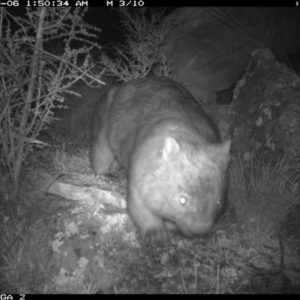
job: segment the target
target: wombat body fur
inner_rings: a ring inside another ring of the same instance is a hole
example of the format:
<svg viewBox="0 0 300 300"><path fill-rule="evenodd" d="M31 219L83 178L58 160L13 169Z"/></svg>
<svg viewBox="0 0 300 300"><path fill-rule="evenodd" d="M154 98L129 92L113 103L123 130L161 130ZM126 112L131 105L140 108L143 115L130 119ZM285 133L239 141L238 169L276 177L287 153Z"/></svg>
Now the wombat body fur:
<svg viewBox="0 0 300 300"><path fill-rule="evenodd" d="M111 89L100 99L95 116L93 126L93 138L91 154L92 167L97 175L110 175L123 166L127 171L127 203L129 215L137 227L145 243L162 242L167 241L170 231L178 232L189 238L195 237L209 231L225 205L227 188L227 168L229 160L230 141L221 143L217 127L205 113L195 99L183 86L172 80L162 77L151 77L131 81Z"/></svg>

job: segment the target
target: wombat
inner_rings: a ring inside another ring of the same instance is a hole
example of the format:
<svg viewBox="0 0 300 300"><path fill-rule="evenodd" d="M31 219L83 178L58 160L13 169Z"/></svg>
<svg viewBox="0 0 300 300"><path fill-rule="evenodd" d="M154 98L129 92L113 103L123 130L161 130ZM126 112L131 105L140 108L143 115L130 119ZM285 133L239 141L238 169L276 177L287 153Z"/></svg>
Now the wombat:
<svg viewBox="0 0 300 300"><path fill-rule="evenodd" d="M212 227L217 217L222 211L226 202L227 180L227 168L229 161L230 141L221 143L217 128L190 93L180 84L172 80L162 77L151 77L131 81L111 89L100 99L94 119L91 158L92 166L96 174L101 175L112 174L121 167L127 169L127 203L129 215L147 244L154 242L160 243L167 240L170 232L178 232L189 238L196 237L209 231Z"/></svg>

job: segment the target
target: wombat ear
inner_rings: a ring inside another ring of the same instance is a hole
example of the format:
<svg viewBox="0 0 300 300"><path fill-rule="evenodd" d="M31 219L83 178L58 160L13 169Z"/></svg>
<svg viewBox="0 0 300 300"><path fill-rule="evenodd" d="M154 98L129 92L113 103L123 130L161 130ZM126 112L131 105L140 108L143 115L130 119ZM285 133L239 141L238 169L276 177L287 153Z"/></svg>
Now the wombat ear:
<svg viewBox="0 0 300 300"><path fill-rule="evenodd" d="M180 151L180 147L176 140L174 138L168 137L167 137L164 142L163 149L162 148L163 159L168 160L170 155L178 153Z"/></svg>

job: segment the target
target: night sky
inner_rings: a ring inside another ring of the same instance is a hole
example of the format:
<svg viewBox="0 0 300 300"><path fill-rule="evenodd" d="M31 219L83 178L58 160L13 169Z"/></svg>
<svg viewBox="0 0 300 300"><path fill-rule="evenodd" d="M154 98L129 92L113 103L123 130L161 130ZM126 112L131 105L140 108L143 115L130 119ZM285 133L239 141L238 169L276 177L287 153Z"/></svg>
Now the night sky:
<svg viewBox="0 0 300 300"><path fill-rule="evenodd" d="M106 51L113 48L118 44L124 44L125 40L125 32L123 27L119 20L120 20L119 15L115 9L108 7L90 7L84 17L85 22L101 29L101 33L98 38L98 44ZM18 8L8 8L9 13L15 16L25 16L26 8L24 7L20 7ZM177 8L175 7L169 7L165 9L165 15L169 14ZM150 12L161 8L153 7L149 7L146 9ZM132 10L137 10L140 8L132 8ZM13 31L15 27L12 21Z"/></svg>
<svg viewBox="0 0 300 300"><path fill-rule="evenodd" d="M125 39L123 30L119 21L119 17L117 12L111 8L103 7L93 7L88 10L84 20L88 23L101 29L102 33L99 37L99 44L105 49L113 46L119 43L124 43Z"/></svg>
<svg viewBox="0 0 300 300"><path fill-rule="evenodd" d="M99 41L100 45L105 49L114 46L119 43L125 43L124 29L119 21L119 15L114 9L105 7L91 7L88 11L84 19L88 23L92 25L96 26L102 30L102 34L99 37ZM170 7L166 9L165 15L170 14L177 7ZM157 8L150 7L146 9L150 11L157 9ZM132 9L138 9L137 7Z"/></svg>

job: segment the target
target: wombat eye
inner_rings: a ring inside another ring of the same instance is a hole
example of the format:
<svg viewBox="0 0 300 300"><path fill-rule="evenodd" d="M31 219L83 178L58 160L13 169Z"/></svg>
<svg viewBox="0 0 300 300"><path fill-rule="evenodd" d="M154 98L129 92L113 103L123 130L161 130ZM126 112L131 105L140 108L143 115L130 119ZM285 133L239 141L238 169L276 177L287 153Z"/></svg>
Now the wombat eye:
<svg viewBox="0 0 300 300"><path fill-rule="evenodd" d="M180 197L180 203L183 205L185 205L187 201L185 197Z"/></svg>

